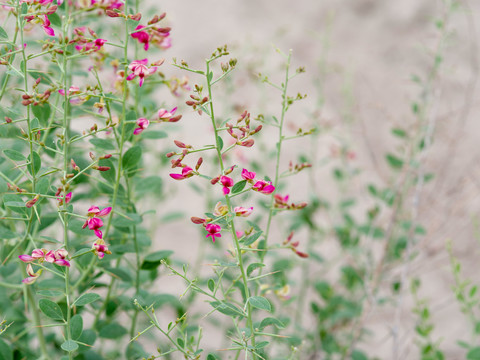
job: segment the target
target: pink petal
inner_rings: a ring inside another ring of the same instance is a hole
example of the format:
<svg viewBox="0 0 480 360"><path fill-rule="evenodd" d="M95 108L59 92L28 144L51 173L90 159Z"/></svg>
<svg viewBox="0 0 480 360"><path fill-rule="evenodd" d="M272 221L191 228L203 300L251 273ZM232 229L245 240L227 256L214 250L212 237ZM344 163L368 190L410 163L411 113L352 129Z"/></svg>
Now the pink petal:
<svg viewBox="0 0 480 360"><path fill-rule="evenodd" d="M170 176L171 177L176 180L181 180L186 178L183 175L179 174L169 174Z"/></svg>
<svg viewBox="0 0 480 360"><path fill-rule="evenodd" d="M27 263L31 262L35 260L35 258L29 255L24 254L19 256L19 259L24 262Z"/></svg>
<svg viewBox="0 0 480 360"><path fill-rule="evenodd" d="M95 235L99 238L102 239L103 235L102 231L97 229L98 230L94 230Z"/></svg>
<svg viewBox="0 0 480 360"><path fill-rule="evenodd" d="M55 261L55 265L56 264L60 266L63 266L70 267L70 265L69 261L68 261L64 259L59 259Z"/></svg>
<svg viewBox="0 0 480 360"><path fill-rule="evenodd" d="M102 217L106 216L107 215L111 212L112 208L113 207L107 207L105 208L98 213L97 216Z"/></svg>

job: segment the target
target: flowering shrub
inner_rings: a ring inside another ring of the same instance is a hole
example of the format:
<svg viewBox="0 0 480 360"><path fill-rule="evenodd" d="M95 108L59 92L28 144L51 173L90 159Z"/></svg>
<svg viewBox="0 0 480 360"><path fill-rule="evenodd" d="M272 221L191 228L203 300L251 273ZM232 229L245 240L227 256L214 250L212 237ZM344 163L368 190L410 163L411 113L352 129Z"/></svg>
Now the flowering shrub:
<svg viewBox="0 0 480 360"><path fill-rule="evenodd" d="M167 14L144 11L139 1L95 0L6 0L2 5L0 107L0 235L2 264L0 270L0 358L11 359L268 359L366 359L367 318L374 309L390 302L397 305L392 333L394 359L400 358L398 329L415 246L426 232L418 219L418 203L423 188L431 178L423 169L423 156L432 143L434 123L428 120L430 91L439 72L441 46L412 110L416 132L395 128L391 131L405 151L386 153L385 160L393 179L381 185L359 181L361 171L347 131L336 132L320 121L315 111L304 111L311 127L305 131L296 124L300 113L288 112L307 95L291 95L291 85L306 69L292 69L292 52L278 51L284 73L278 83L259 73L261 84L278 96L277 108L260 115L223 101L231 94L224 85L233 77L238 64L226 46L217 47L200 67L192 67L184 60L165 61L175 49ZM415 329L422 359L443 359L443 353L431 333L433 329L427 302L419 296L420 281L412 278L410 292L418 325ZM461 281L460 266L449 247L458 301L478 331L472 303L476 291ZM330 178L320 179L312 172L323 165L329 165L340 197L332 201L320 188ZM319 145L332 132L340 143L323 159L317 158ZM299 161L292 161L290 151L309 136L312 150L297 154ZM179 128L194 126L205 126L193 139L177 134ZM366 190L368 200L357 207L358 195L351 190L358 181ZM463 343L469 359L475 359L480 349L473 343ZM204 200L200 210L188 191L192 189ZM173 197L183 212L177 213L166 205ZM327 240L334 241L335 257L323 248ZM198 235L185 238L184 228ZM447 31L442 25L439 29L443 41Z"/></svg>

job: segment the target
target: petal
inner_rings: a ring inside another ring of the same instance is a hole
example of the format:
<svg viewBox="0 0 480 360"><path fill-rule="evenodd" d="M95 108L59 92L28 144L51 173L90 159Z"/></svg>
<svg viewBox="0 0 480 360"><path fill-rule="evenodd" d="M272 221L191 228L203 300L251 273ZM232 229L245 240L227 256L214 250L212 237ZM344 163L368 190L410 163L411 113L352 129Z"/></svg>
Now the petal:
<svg viewBox="0 0 480 360"><path fill-rule="evenodd" d="M22 261L26 263L29 263L35 260L35 258L33 258L33 257L29 255L23 254L24 255L20 255L19 258Z"/></svg>
<svg viewBox="0 0 480 360"><path fill-rule="evenodd" d="M99 238L101 239L103 238L103 234L102 231L97 229L98 230L94 230L95 235Z"/></svg>
<svg viewBox="0 0 480 360"><path fill-rule="evenodd" d="M186 178L183 175L179 174L169 174L170 176L171 177L176 180L181 180Z"/></svg>
<svg viewBox="0 0 480 360"><path fill-rule="evenodd" d="M107 215L111 212L112 208L113 207L107 207L105 208L98 213L97 216L102 217L106 216Z"/></svg>

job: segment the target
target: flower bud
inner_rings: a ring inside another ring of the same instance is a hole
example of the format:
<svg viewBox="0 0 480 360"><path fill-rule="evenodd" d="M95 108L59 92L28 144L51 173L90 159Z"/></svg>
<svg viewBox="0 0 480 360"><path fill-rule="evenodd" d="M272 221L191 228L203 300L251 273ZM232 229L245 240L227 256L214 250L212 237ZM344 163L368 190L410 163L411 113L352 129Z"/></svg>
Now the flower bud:
<svg viewBox="0 0 480 360"><path fill-rule="evenodd" d="M170 152L166 154L166 157L169 158L175 155L175 152Z"/></svg>
<svg viewBox="0 0 480 360"><path fill-rule="evenodd" d="M105 10L107 11L105 12L107 16L114 18L122 16L122 13L116 12L112 10L108 9L109 10Z"/></svg>
<svg viewBox="0 0 480 360"><path fill-rule="evenodd" d="M187 148L186 144L177 140L174 140L175 145L180 148Z"/></svg>
<svg viewBox="0 0 480 360"><path fill-rule="evenodd" d="M206 220L198 217L191 217L191 221L195 224L204 224Z"/></svg>
<svg viewBox="0 0 480 360"><path fill-rule="evenodd" d="M8 123L12 123L12 119L9 117L5 116L5 122Z"/></svg>
<svg viewBox="0 0 480 360"><path fill-rule="evenodd" d="M197 162L195 169L198 171L198 170L202 164L203 163L203 159L204 158L200 157Z"/></svg>
<svg viewBox="0 0 480 360"><path fill-rule="evenodd" d="M97 159L96 158L95 155L91 152L89 152L89 157L93 160Z"/></svg>
<svg viewBox="0 0 480 360"><path fill-rule="evenodd" d="M249 139L245 141L244 141L239 144L240 146L251 147L254 145L254 141L253 139Z"/></svg>

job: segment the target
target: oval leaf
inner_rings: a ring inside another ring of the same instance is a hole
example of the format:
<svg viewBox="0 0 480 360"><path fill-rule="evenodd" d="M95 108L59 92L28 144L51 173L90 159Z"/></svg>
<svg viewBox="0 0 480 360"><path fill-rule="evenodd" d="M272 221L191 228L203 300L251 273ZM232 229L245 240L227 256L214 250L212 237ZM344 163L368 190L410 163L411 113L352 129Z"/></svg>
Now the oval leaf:
<svg viewBox="0 0 480 360"><path fill-rule="evenodd" d="M264 310L271 312L271 305L269 301L266 298L258 296L253 296L248 299L248 301L250 304L252 306L259 309Z"/></svg>
<svg viewBox="0 0 480 360"><path fill-rule="evenodd" d="M75 341L71 340L67 340L69 341L65 341L61 346L62 349L68 352L72 352L78 349L79 346L78 345Z"/></svg>
<svg viewBox="0 0 480 360"><path fill-rule="evenodd" d="M70 320L70 326L71 336L74 340L78 340L82 334L83 330L83 319L81 315L78 314L73 316Z"/></svg>
<svg viewBox="0 0 480 360"><path fill-rule="evenodd" d="M142 150L140 146L134 146L127 150L127 151L123 156L122 165L124 169L128 169L132 168L137 165L141 158L142 152Z"/></svg>
<svg viewBox="0 0 480 360"><path fill-rule="evenodd" d="M80 297L76 299L72 306L74 305L79 306L83 306L93 302L99 299L100 297L101 296L95 293L87 293L80 296Z"/></svg>
<svg viewBox="0 0 480 360"><path fill-rule="evenodd" d="M41 299L39 302L39 307L42 312L48 317L52 319L58 320L62 320L64 319L63 314L58 304L50 300L46 299Z"/></svg>

